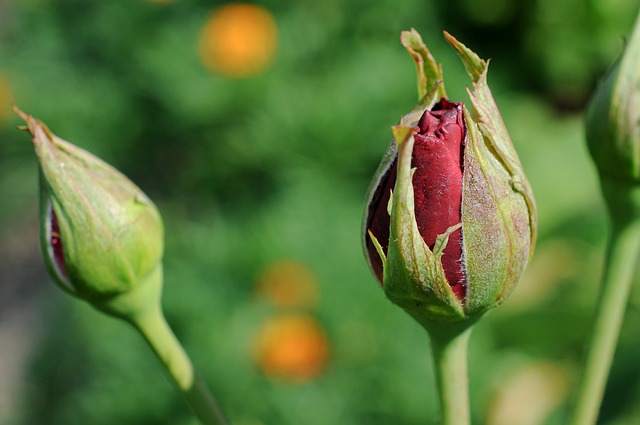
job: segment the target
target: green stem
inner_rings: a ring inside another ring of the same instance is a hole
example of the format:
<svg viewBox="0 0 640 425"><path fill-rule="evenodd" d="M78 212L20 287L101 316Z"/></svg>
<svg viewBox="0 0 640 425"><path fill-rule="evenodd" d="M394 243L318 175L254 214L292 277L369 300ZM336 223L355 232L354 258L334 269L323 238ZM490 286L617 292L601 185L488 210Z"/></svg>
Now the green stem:
<svg viewBox="0 0 640 425"><path fill-rule="evenodd" d="M220 409L215 399L202 380L195 374L191 361L167 323L160 307L145 310L144 314L137 315L129 321L142 335L166 369L169 375L183 395L195 414L203 425L228 425L229 423Z"/></svg>
<svg viewBox="0 0 640 425"><path fill-rule="evenodd" d="M470 425L470 414L468 388L467 361L468 344L472 328L469 327L459 332L455 332L451 334L430 332L439 395L442 415L442 425Z"/></svg>
<svg viewBox="0 0 640 425"><path fill-rule="evenodd" d="M582 379L577 396L577 401L571 425L592 425L596 422L602 400L607 379L612 362L624 314L640 248L640 220L618 220L614 218L606 260L600 297Z"/></svg>

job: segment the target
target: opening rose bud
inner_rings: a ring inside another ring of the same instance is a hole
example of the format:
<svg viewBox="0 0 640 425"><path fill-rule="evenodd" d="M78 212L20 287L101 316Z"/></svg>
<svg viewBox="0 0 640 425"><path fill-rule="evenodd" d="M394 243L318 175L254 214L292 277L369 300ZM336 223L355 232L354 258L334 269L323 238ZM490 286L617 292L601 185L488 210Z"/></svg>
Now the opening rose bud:
<svg viewBox="0 0 640 425"><path fill-rule="evenodd" d="M460 56L473 83L473 91L469 91L472 108L470 112L464 104L448 101L440 68L416 31L402 33L402 41L417 65L420 102L412 111L402 117L399 125L393 128L394 138L378 169L370 187L363 228L365 252L372 270L381 283L388 298L402 307L425 326L435 321L457 322L477 317L503 301L515 287L533 250L536 234L536 210L530 187L486 81L488 63L445 32L447 40Z"/></svg>
<svg viewBox="0 0 640 425"><path fill-rule="evenodd" d="M416 223L420 234L429 248L433 250L437 236L446 232L448 228L460 223L461 217L463 159L465 128L463 120L462 105L443 99L430 110L424 112L417 125L419 130L415 136L414 148L412 154L412 165L415 169L413 180ZM382 178L382 183L376 190L373 198L379 200L373 203L374 210L370 213L367 226L381 243L386 256L388 248L390 218L386 207L389 201L391 189L395 183L397 172L397 160L395 160ZM442 262L447 281L458 299L462 300L465 295L466 278L462 264L462 232L458 228L449 237L449 243L443 251ZM381 258L377 254L373 243L369 238L367 245L373 268L379 280L383 282L383 267Z"/></svg>

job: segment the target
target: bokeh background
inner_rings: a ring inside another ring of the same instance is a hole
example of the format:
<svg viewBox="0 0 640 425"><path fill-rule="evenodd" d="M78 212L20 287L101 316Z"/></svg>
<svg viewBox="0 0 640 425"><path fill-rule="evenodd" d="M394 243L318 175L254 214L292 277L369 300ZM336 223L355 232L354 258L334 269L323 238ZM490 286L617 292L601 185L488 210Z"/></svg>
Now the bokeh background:
<svg viewBox="0 0 640 425"><path fill-rule="evenodd" d="M101 156L133 179L156 201L165 219L166 237L164 306L171 324L235 425L406 425L439 423L428 337L407 315L388 302L364 262L360 245L361 212L369 180L390 139L390 127L417 102L414 65L399 43L399 31L416 27L444 67L448 92L454 100L464 100L469 82L454 51L446 45L440 31L446 29L491 62L489 81L539 201L540 238L535 256L513 297L478 324L471 342L470 373L474 423L493 425L562 424L576 384L598 286L607 227L595 173L583 144L582 109L595 84L621 50L639 5L630 0L462 0L454 2L415 0L271 0L246 4L197 0L0 0L0 425L196 424L149 350L130 328L61 293L45 275L38 246L37 165L27 134L17 130L11 102L46 122L57 135ZM640 338L640 294L634 289L602 412L601 424L640 424Z"/></svg>

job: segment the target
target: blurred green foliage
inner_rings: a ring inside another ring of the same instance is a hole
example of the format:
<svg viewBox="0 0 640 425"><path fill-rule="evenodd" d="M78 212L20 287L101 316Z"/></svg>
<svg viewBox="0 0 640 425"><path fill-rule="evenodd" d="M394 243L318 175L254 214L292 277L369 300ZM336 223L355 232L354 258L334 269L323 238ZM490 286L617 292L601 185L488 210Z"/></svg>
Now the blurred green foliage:
<svg viewBox="0 0 640 425"><path fill-rule="evenodd" d="M386 301L364 261L360 246L361 211L367 183L391 137L389 127L416 102L414 67L399 43L399 31L415 26L444 67L448 91L453 99L463 99L468 80L454 52L446 45L440 31L445 28L484 57L492 57L489 81L536 194L540 213L540 239L534 260L512 298L478 325L472 340L470 367L474 423L524 425L530 406L543 413L540 424L561 424L576 380L598 284L606 223L594 173L582 142L581 109L596 82L620 50L638 6L623 0L470 0L458 1L266 0L260 4L272 13L278 26L278 51L271 67L255 77L231 78L206 70L198 56L198 33L220 1L176 0L172 2L53 0L0 0L0 76L13 94L0 99L0 279L0 296L26 292L9 287L38 288L39 326L29 331L34 341L24 360L20 391L6 416L8 425L195 424L143 342L130 329L59 293L41 271L35 279L20 280L12 267L20 253L34 269L40 267L34 233L37 227L37 167L27 136L15 130L18 120L7 113L10 101L45 121L57 135L101 156L139 184L159 204L167 230L165 305L169 320L235 425L395 424L436 424L438 415L427 335L401 311ZM255 284L265 266L282 259L298 261L314 273L321 299L310 311L326 331L332 353L323 374L302 384L262 375L252 358L252 344L263 323L283 312L256 294ZM640 421L637 359L640 349L636 336L640 321L638 291L630 305L602 415L602 424L631 424ZM546 386L516 385L522 370L538 371ZM10 303L0 299L0 322L11 313ZM504 419L508 406L522 415ZM19 297L10 301L19 308L28 305Z"/></svg>

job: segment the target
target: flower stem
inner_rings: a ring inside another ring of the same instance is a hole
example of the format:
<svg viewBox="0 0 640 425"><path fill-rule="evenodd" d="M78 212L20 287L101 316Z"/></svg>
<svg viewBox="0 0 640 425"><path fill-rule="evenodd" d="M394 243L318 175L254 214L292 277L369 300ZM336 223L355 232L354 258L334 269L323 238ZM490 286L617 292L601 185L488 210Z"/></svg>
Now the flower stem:
<svg viewBox="0 0 640 425"><path fill-rule="evenodd" d="M183 395L202 425L229 425L228 421L224 416L215 399L205 384L194 372L193 366L188 356L167 323L161 308L157 307L148 309L144 314L137 315L129 320L145 339L165 368L168 374Z"/></svg>
<svg viewBox="0 0 640 425"><path fill-rule="evenodd" d="M598 303L595 320L581 383L577 395L577 400L571 424L576 425L592 425L596 423L607 379L612 362L617 342L640 249L640 221L636 219L626 220L617 220L614 216L611 235L609 241L600 297Z"/></svg>
<svg viewBox="0 0 640 425"><path fill-rule="evenodd" d="M447 333L440 333L430 332L439 395L442 415L442 425L470 425L470 414L468 388L467 361L468 344L472 328L468 327L459 332Z"/></svg>

